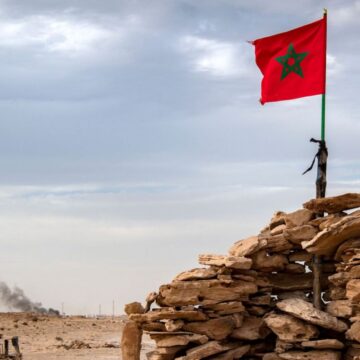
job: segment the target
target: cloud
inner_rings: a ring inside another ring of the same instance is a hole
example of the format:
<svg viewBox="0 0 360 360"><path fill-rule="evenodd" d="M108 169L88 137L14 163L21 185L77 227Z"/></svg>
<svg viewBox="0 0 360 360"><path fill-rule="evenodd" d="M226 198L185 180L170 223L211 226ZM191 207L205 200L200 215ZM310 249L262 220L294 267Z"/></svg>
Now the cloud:
<svg viewBox="0 0 360 360"><path fill-rule="evenodd" d="M57 53L72 57L92 52L94 53L99 51L99 47L101 48L116 41L123 41L129 33L140 26L140 18L130 14L117 25L107 26L103 23L69 16L55 15L32 15L17 19L2 18L0 24L0 47L9 48L31 48L50 53Z"/></svg>
<svg viewBox="0 0 360 360"><path fill-rule="evenodd" d="M68 19L59 19L43 16L35 16L20 20L4 22L0 23L0 46L7 47L40 46L49 51L70 52L70 53L86 51L97 42L105 39L110 36L110 32L96 25L84 22L82 23L72 21Z"/></svg>
<svg viewBox="0 0 360 360"><path fill-rule="evenodd" d="M342 26L357 25L359 24L360 10L360 1L358 0L346 4L345 6L342 6L338 8L333 9L331 12L331 16L329 20L330 22L336 24L334 25Z"/></svg>
<svg viewBox="0 0 360 360"><path fill-rule="evenodd" d="M207 73L214 76L221 77L236 77L245 75L247 72L247 59L249 55L249 50L246 49L247 44L241 45L197 36L189 35L181 38L179 42L179 50L186 55L190 62L192 71Z"/></svg>
<svg viewBox="0 0 360 360"><path fill-rule="evenodd" d="M343 66L338 62L337 57L336 57L333 55L328 53L327 56L327 75L331 76L339 74L343 69Z"/></svg>

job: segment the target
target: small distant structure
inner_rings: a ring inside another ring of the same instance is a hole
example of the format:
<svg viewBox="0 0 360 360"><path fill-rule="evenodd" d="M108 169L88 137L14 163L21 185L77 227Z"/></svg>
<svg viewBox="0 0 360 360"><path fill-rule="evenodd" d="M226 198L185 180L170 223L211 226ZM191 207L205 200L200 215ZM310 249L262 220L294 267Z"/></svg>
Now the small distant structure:
<svg viewBox="0 0 360 360"><path fill-rule="evenodd" d="M15 336L10 339L12 340L6 339L4 339L2 344L1 342L0 347L0 359L3 360L20 360L22 359L22 355L20 351L19 342L19 340L17 336ZM13 348L13 351L10 351L10 342Z"/></svg>

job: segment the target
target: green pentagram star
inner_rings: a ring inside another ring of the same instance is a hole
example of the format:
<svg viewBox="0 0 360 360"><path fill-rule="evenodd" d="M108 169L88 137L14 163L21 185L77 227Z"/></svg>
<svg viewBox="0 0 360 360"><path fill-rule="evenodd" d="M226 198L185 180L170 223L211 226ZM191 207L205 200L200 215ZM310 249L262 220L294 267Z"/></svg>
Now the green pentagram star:
<svg viewBox="0 0 360 360"><path fill-rule="evenodd" d="M296 53L293 44L290 44L288 48L287 53L286 55L275 58L276 61L283 65L282 73L281 75L281 79L284 79L289 73L293 72L297 74L301 77L304 77L300 64L303 59L308 55L308 52L300 53Z"/></svg>

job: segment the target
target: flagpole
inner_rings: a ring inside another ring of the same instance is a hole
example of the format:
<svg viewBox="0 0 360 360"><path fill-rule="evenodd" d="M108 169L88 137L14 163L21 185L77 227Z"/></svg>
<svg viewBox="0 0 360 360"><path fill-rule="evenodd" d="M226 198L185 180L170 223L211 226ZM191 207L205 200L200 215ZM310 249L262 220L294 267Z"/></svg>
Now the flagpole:
<svg viewBox="0 0 360 360"><path fill-rule="evenodd" d="M325 68L324 75L324 92L322 95L322 107L321 128L321 140L325 142L325 120L326 100L326 68L327 40L327 9L324 9L323 17L325 22L325 31L324 38L325 36L324 42L325 46L324 57L324 64Z"/></svg>
<svg viewBox="0 0 360 360"><path fill-rule="evenodd" d="M321 125L321 140L324 141L325 141L325 118L326 100L326 93L322 94L322 108ZM326 69L325 71L325 77L326 75Z"/></svg>
<svg viewBox="0 0 360 360"><path fill-rule="evenodd" d="M324 37L325 35L324 67L325 65L324 78L324 91L322 95L321 114L321 141L317 141L319 144L319 150L317 156L318 163L318 167L316 185L316 197L321 198L325 197L326 193L326 187L327 183L326 178L327 158L328 154L325 138L325 125L326 103L326 69L327 35L327 9L324 9L325 32ZM320 255L314 255L313 260L313 272L314 276L313 283L313 304L317 309L321 309L322 305L321 292L321 279L322 267L321 265L322 261ZM325 214L317 214L318 217L321 217Z"/></svg>

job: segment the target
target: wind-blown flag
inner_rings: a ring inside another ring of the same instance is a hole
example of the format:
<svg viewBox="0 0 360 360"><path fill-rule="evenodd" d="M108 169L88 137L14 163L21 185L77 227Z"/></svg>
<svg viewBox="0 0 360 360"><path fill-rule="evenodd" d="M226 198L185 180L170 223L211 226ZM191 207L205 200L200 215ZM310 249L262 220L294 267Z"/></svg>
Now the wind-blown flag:
<svg viewBox="0 0 360 360"><path fill-rule="evenodd" d="M293 99L308 96L316 95L325 93L326 65L326 14L323 19L314 22L292 30L252 41L255 48L256 62L263 75L261 90L261 103Z"/></svg>

